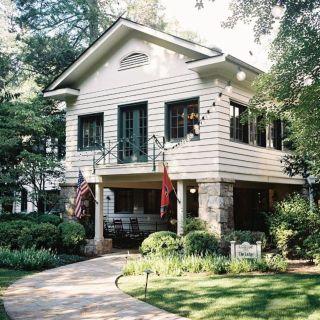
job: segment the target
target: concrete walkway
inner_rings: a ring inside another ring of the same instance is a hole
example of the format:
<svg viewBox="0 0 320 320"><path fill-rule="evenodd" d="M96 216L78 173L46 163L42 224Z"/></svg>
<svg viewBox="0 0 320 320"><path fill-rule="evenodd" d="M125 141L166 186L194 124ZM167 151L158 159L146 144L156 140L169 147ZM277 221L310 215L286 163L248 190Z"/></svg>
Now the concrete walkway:
<svg viewBox="0 0 320 320"><path fill-rule="evenodd" d="M9 316L12 320L63 319L92 319L96 320L105 319L111 320L118 319L128 320L139 319L143 320L148 319L184 319L140 301L133 298L119 290L115 284L116 277L120 275L122 266L125 262L125 254L111 254L102 257L46 271L20 279L8 288L4 296L4 303L5 309Z"/></svg>

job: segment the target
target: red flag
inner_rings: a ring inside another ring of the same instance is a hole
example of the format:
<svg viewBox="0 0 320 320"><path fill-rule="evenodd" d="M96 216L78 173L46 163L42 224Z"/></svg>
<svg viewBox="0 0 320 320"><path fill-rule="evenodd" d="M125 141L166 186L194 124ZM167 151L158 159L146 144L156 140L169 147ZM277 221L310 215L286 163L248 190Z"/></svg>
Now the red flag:
<svg viewBox="0 0 320 320"><path fill-rule="evenodd" d="M160 214L161 218L168 213L170 206L170 194L173 190L173 186L171 181L168 175L168 174L165 164L164 166L163 179L162 184L161 201Z"/></svg>

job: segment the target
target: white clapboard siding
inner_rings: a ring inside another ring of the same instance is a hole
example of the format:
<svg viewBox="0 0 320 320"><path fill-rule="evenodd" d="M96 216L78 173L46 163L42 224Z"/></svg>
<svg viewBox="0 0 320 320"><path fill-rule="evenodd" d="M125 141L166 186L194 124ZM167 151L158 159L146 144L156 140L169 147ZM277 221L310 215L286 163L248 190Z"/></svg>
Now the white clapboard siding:
<svg viewBox="0 0 320 320"><path fill-rule="evenodd" d="M118 164L116 157L110 157L110 164L107 157L105 164L101 161L93 174L93 157L98 158L101 152L85 151L78 151L78 117L87 114L104 113L104 143L113 145L117 141L118 135L118 106L140 102L147 102L148 120L148 136L156 135L161 142L165 132L165 106L167 102L191 98L199 98L200 116L205 115L218 93L223 92L221 101L216 104L212 118L208 120L201 126L199 139L188 142L183 146L173 150L166 150L164 160L168 163L171 179L197 179L213 177L225 177L241 180L288 183L298 183L299 179L291 179L284 175L280 160L284 153L277 150L257 147L246 144L230 141L229 134L229 105L230 99L246 104L252 95L250 90L235 85L231 94L227 95L224 89L226 81L223 76L218 74L201 77L195 72L188 70L185 63L189 58L138 38L132 38L117 48L111 56L105 58L109 60L101 63L99 69L91 72L88 77L76 85L80 90L80 94L75 101L69 103L67 108L66 147L66 180L73 183L76 181L78 168L82 168L90 178L96 175L121 177L139 174L143 175L156 181L161 180L161 155L156 165L156 173L152 171L153 167L152 162L131 164ZM131 52L140 52L148 55L150 63L141 67L128 69L119 71L119 60ZM141 219L155 219L152 215L142 214ZM148 146L148 154L152 154L152 142ZM105 188L105 197L113 192ZM174 143L166 143L168 149ZM110 219L115 214L110 212ZM118 154L116 148L113 153ZM105 213L107 208L105 203Z"/></svg>

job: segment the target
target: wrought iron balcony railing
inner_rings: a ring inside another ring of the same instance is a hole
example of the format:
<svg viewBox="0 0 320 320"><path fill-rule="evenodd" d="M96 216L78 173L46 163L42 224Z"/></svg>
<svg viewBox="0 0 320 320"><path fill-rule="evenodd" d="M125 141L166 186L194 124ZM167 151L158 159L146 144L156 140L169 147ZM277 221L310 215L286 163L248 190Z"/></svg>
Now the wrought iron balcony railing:
<svg viewBox="0 0 320 320"><path fill-rule="evenodd" d="M118 140L114 141L109 141L105 144L101 145L96 143L96 149L93 156L93 173L98 165L115 164L120 164L142 162L152 162L153 171L156 171L156 161L164 161L165 140L162 136L159 140L154 134L150 138L140 137L133 136L129 138L122 138Z"/></svg>

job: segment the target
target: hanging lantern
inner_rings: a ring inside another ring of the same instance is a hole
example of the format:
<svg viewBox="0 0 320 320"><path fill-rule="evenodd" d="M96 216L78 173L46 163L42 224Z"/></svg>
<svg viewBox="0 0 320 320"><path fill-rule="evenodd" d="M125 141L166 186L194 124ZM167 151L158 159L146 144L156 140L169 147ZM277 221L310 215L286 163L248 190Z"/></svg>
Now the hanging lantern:
<svg viewBox="0 0 320 320"><path fill-rule="evenodd" d="M279 19L283 17L285 9L282 3L282 1L279 2L275 5L272 7L271 12L274 18Z"/></svg>
<svg viewBox="0 0 320 320"><path fill-rule="evenodd" d="M227 86L225 88L228 93L231 93L233 89L232 84L231 86L231 81L228 81Z"/></svg>
<svg viewBox="0 0 320 320"><path fill-rule="evenodd" d="M191 189L189 190L191 194L197 193L195 192L197 191L196 188L192 187L193 188L189 188Z"/></svg>
<svg viewBox="0 0 320 320"><path fill-rule="evenodd" d="M239 66L239 69L236 75L238 81L244 81L246 78L246 74Z"/></svg>

